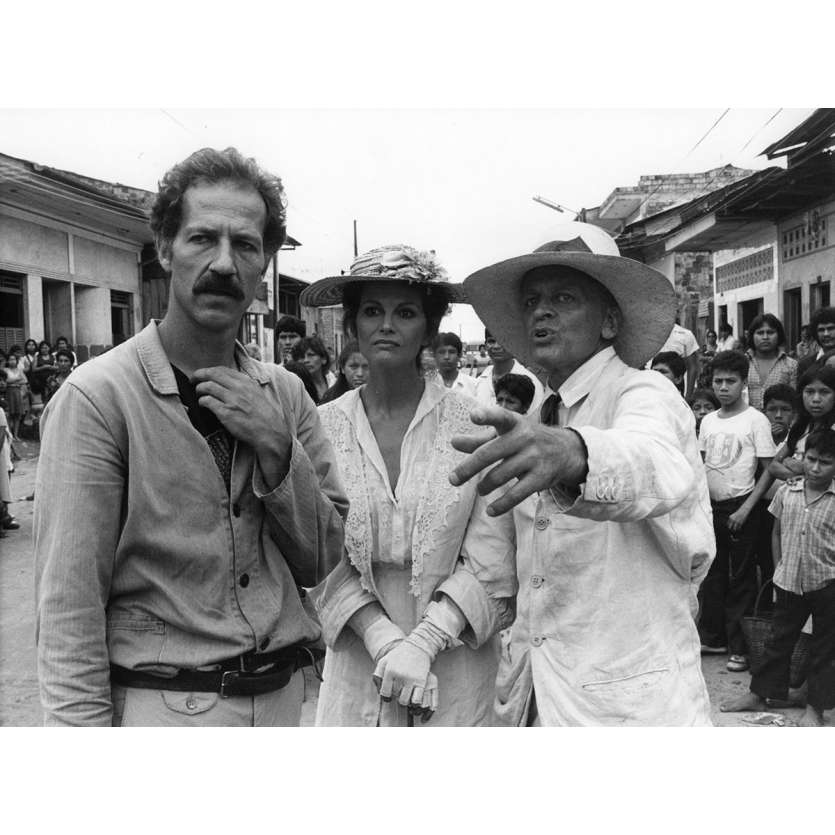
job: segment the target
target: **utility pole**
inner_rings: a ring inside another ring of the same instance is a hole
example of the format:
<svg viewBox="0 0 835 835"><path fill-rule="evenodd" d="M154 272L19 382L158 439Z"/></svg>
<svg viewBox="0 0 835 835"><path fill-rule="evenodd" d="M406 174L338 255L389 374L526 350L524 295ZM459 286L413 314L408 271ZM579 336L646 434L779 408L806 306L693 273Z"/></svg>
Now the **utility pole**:
<svg viewBox="0 0 835 835"><path fill-rule="evenodd" d="M358 253L357 236L357 222L355 218L353 221L353 241L354 257L357 257Z"/></svg>

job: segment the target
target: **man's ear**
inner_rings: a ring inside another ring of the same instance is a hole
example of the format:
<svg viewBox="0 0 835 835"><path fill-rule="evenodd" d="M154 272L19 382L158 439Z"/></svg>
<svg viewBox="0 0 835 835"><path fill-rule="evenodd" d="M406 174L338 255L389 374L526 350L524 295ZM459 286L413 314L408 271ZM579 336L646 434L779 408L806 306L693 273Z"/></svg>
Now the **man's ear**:
<svg viewBox="0 0 835 835"><path fill-rule="evenodd" d="M170 274L171 270L171 251L170 242L159 238L155 241L155 245L157 252L157 257L160 264L163 268L165 272Z"/></svg>
<svg viewBox="0 0 835 835"><path fill-rule="evenodd" d="M607 307L603 320L601 324L601 337L606 340L610 341L615 339L619 331L620 325L620 310L615 307Z"/></svg>

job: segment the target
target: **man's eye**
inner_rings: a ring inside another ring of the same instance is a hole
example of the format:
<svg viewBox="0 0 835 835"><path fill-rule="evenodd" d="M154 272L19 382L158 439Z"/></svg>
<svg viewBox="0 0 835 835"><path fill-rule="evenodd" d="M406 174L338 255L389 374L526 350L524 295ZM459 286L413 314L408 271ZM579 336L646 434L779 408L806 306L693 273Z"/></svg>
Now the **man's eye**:
<svg viewBox="0 0 835 835"><path fill-rule="evenodd" d="M523 300L523 307L528 308L534 307L537 301L535 297L528 297Z"/></svg>

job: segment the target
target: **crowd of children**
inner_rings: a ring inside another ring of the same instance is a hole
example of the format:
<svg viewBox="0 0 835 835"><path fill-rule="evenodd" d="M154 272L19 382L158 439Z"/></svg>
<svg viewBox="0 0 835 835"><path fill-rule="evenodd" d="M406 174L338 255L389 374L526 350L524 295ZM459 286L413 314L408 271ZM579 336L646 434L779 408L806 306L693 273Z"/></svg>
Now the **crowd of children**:
<svg viewBox="0 0 835 835"><path fill-rule="evenodd" d="M14 444L26 436L37 440L40 413L77 363L76 357L65 337L58 337L54 351L49 342L27 339L23 346L13 345L6 351L0 348L0 538L5 537L8 531L19 530L19 524L9 512L8 506L11 502L10 481L17 455Z"/></svg>
<svg viewBox="0 0 835 835"><path fill-rule="evenodd" d="M717 555L700 589L698 624L703 654L728 654L727 669L738 672L752 668L751 693L723 705L722 710L762 710L769 700L788 700L790 656L802 630L812 632L804 725L822 725L822 712L835 707L835 383L835 359L825 341L826 320L815 353L799 367L785 352L782 323L771 314L756 318L747 335L751 349L716 350L688 401L694 415L713 508ZM771 582L775 593L760 595L759 609L772 611L772 629L763 654L752 666L742 619L751 614L760 590ZM680 357L659 353L650 367L668 377L681 393L684 389L684 364ZM752 398L749 380L753 367L758 395ZM828 308L822 318L835 320L835 308Z"/></svg>

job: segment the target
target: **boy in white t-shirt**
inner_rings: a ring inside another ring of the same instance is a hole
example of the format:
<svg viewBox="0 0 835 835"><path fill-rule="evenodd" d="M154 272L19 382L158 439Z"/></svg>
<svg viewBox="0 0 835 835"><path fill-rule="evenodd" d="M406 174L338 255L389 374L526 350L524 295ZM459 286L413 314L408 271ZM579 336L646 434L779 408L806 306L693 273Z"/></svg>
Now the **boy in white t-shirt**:
<svg viewBox="0 0 835 835"><path fill-rule="evenodd" d="M757 505L771 479L761 478L775 452L769 420L759 411L745 403L742 397L748 375L749 359L739 351L725 351L716 354L712 363L713 389L720 403L720 410L705 415L700 426L699 441L705 464L712 507L717 553L699 592L701 607L699 627L703 653L730 653L727 668L733 672L748 669L747 649L741 626L742 616L752 608L757 589L755 549L759 519Z"/></svg>

